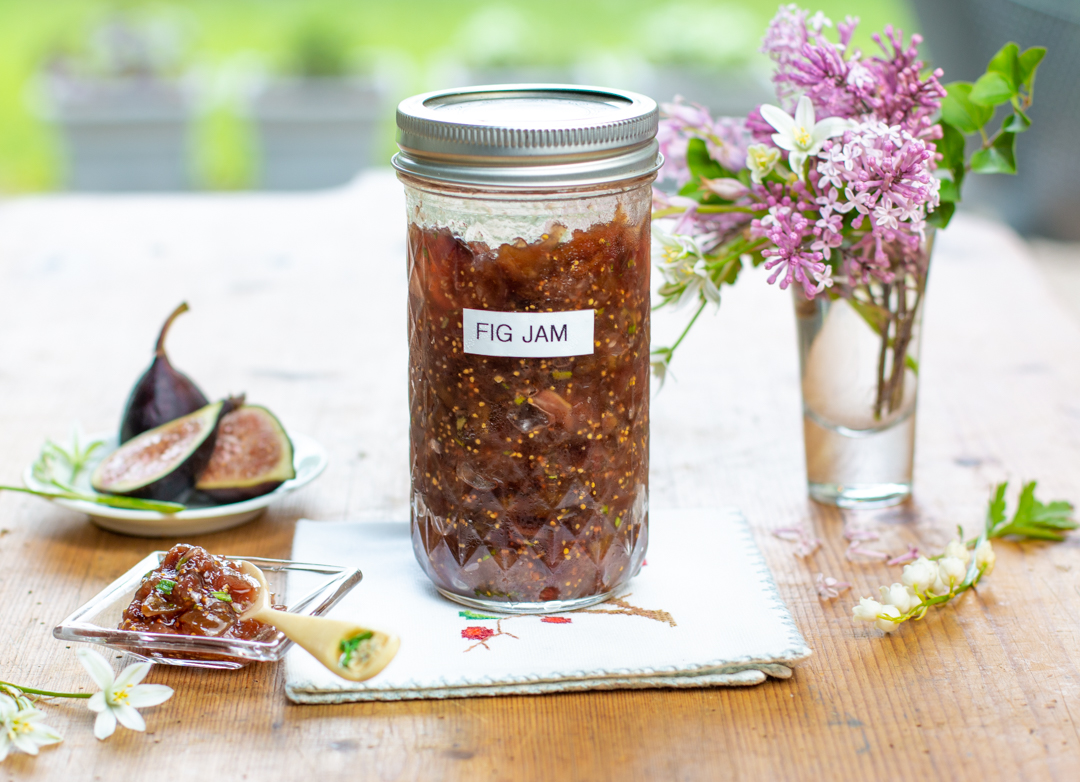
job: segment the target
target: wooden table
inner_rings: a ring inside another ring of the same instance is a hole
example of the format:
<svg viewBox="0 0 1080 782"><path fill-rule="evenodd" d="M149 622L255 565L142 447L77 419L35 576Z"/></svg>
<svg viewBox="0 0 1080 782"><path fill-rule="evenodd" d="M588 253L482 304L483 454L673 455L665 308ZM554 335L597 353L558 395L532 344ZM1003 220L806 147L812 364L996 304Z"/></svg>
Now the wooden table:
<svg viewBox="0 0 1080 782"><path fill-rule="evenodd" d="M676 378L653 401L653 507L734 504L744 509L789 606L815 654L791 679L745 689L619 692L318 707L290 706L283 695L282 666L260 665L236 673L156 668L149 679L177 689L171 702L147 712L147 735L120 729L108 742L96 742L85 702L59 701L45 707L66 741L34 758L12 755L0 768L0 779L300 779L555 779L1076 779L1080 773L1080 535L1061 545L1003 544L985 588L888 637L849 619L853 600L899 578L899 568L845 560L844 521L882 532L881 548L900 553L908 540L931 549L944 545L958 522L973 530L981 523L991 483L1037 477L1042 495L1080 500L1080 331L1052 302L1018 238L994 224L965 217L939 238L926 317L914 502L896 509L849 515L815 505L805 495L794 328L790 299L753 273L726 296L720 315L703 319L675 361ZM148 362L159 322L183 298L193 306L170 337L172 359L213 397L242 390L327 446L332 464L323 478L244 527L191 540L216 551L287 557L296 519L404 519L407 515L406 361L403 202L391 174L377 171L344 191L308 196L44 197L0 205L0 480L16 482L46 436L63 437L76 420L90 431L114 428L129 388ZM3 493L0 498L0 678L50 688L90 687L71 650L50 636L54 624L149 552L176 541L131 538L100 531L82 517L31 497ZM806 523L826 545L805 562L770 530ZM854 590L833 602L820 602L812 582L818 572L855 582ZM673 335L682 319L664 312L655 321L658 344Z"/></svg>

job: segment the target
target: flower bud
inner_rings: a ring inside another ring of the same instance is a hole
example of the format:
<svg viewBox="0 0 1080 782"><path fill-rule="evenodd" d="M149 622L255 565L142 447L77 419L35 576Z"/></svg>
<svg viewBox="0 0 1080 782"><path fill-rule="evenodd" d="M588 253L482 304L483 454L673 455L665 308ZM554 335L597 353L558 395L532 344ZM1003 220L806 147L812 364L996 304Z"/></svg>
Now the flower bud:
<svg viewBox="0 0 1080 782"><path fill-rule="evenodd" d="M959 540L955 539L946 546L943 555L945 557L955 557L961 560L965 566L969 564L971 555L964 543Z"/></svg>
<svg viewBox="0 0 1080 782"><path fill-rule="evenodd" d="M747 148L747 166L751 173L753 182L760 184L765 176L772 172L780 158L780 149L763 144L755 144Z"/></svg>
<svg viewBox="0 0 1080 782"><path fill-rule="evenodd" d="M939 572L941 580L946 584L946 591L962 582L966 576L967 566L960 558L953 556L944 556L938 563Z"/></svg>
<svg viewBox="0 0 1080 782"><path fill-rule="evenodd" d="M858 621L875 622L878 616L883 610L883 606L876 601L870 598L862 598L859 604L853 607L853 618Z"/></svg>
<svg viewBox="0 0 1080 782"><path fill-rule="evenodd" d="M903 584L911 588L916 592L925 592L937 579L937 566L925 557L919 557L916 561L905 566L901 580Z"/></svg>
<svg viewBox="0 0 1080 782"><path fill-rule="evenodd" d="M895 583L890 586L881 586L880 591L882 598L882 604L895 606L901 614L905 614L913 608L919 605L921 601L911 588L898 583Z"/></svg>
<svg viewBox="0 0 1080 782"><path fill-rule="evenodd" d="M898 629L900 623L888 620L880 617L875 623L875 627L886 633L890 633ZM895 606L890 605L883 606L879 616L887 616L899 618L900 612Z"/></svg>
<svg viewBox="0 0 1080 782"><path fill-rule="evenodd" d="M983 569L983 574L987 575L993 570L996 560L996 555L989 540L985 540L975 549L975 558L977 566Z"/></svg>
<svg viewBox="0 0 1080 782"><path fill-rule="evenodd" d="M746 186L736 179L728 177L712 179L703 178L702 182L709 190L725 200L733 201L747 194L749 190Z"/></svg>

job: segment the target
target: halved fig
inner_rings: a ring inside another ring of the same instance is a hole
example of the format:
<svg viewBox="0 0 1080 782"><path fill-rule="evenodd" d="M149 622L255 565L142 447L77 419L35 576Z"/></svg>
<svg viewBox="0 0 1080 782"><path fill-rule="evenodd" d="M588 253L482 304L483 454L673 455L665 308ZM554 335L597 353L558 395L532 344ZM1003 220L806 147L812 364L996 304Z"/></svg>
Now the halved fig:
<svg viewBox="0 0 1080 782"><path fill-rule="evenodd" d="M167 501L179 499L194 486L196 479L209 462L215 445L219 421L243 401L231 399L214 403L143 433L126 442L102 461L91 476L91 485L98 492Z"/></svg>
<svg viewBox="0 0 1080 782"><path fill-rule="evenodd" d="M215 447L208 465L198 478L196 488L217 502L226 503L242 501L268 493L295 476L293 461L293 446L284 429L276 417L265 407L250 405L241 407L224 416L220 424Z"/></svg>

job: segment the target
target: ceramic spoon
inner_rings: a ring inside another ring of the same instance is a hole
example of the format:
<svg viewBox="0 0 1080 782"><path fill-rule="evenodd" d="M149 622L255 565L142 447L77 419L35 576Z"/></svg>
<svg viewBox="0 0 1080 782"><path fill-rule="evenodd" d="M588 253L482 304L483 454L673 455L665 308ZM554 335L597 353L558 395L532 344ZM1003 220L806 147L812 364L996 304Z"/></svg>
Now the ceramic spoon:
<svg viewBox="0 0 1080 782"><path fill-rule="evenodd" d="M395 656L400 644L396 636L363 627L352 622L320 617L293 614L273 609L269 604L270 589L261 570L249 562L240 560L238 564L244 573L256 579L260 585L258 596L249 608L241 615L241 620L254 619L273 626L294 642L306 650L328 669L340 677L354 681L364 681L378 674Z"/></svg>

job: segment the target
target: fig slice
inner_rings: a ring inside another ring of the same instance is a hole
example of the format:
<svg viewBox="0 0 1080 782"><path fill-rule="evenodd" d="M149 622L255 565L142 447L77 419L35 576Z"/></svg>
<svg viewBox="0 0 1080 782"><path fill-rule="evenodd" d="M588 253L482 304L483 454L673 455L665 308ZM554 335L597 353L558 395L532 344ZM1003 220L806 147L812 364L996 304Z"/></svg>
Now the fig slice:
<svg viewBox="0 0 1080 782"><path fill-rule="evenodd" d="M280 422L267 408L247 404L223 416L219 426L216 443L208 465L198 478L196 488L218 503L229 503L250 499L273 491L285 481L295 477L293 446Z"/></svg>
<svg viewBox="0 0 1080 782"><path fill-rule="evenodd" d="M176 500L186 494L194 485L198 476L210 461L220 420L243 401L231 399L214 403L143 433L123 444L103 459L91 475L91 484L97 492L160 500Z"/></svg>
<svg viewBox="0 0 1080 782"><path fill-rule="evenodd" d="M165 351L165 340L171 326L178 316L189 310L187 303L183 302L170 315L161 329L156 345L153 362L140 378L129 396L122 419L120 434L120 444L126 443L137 435L205 407L209 402L201 390L184 374L173 367Z"/></svg>

